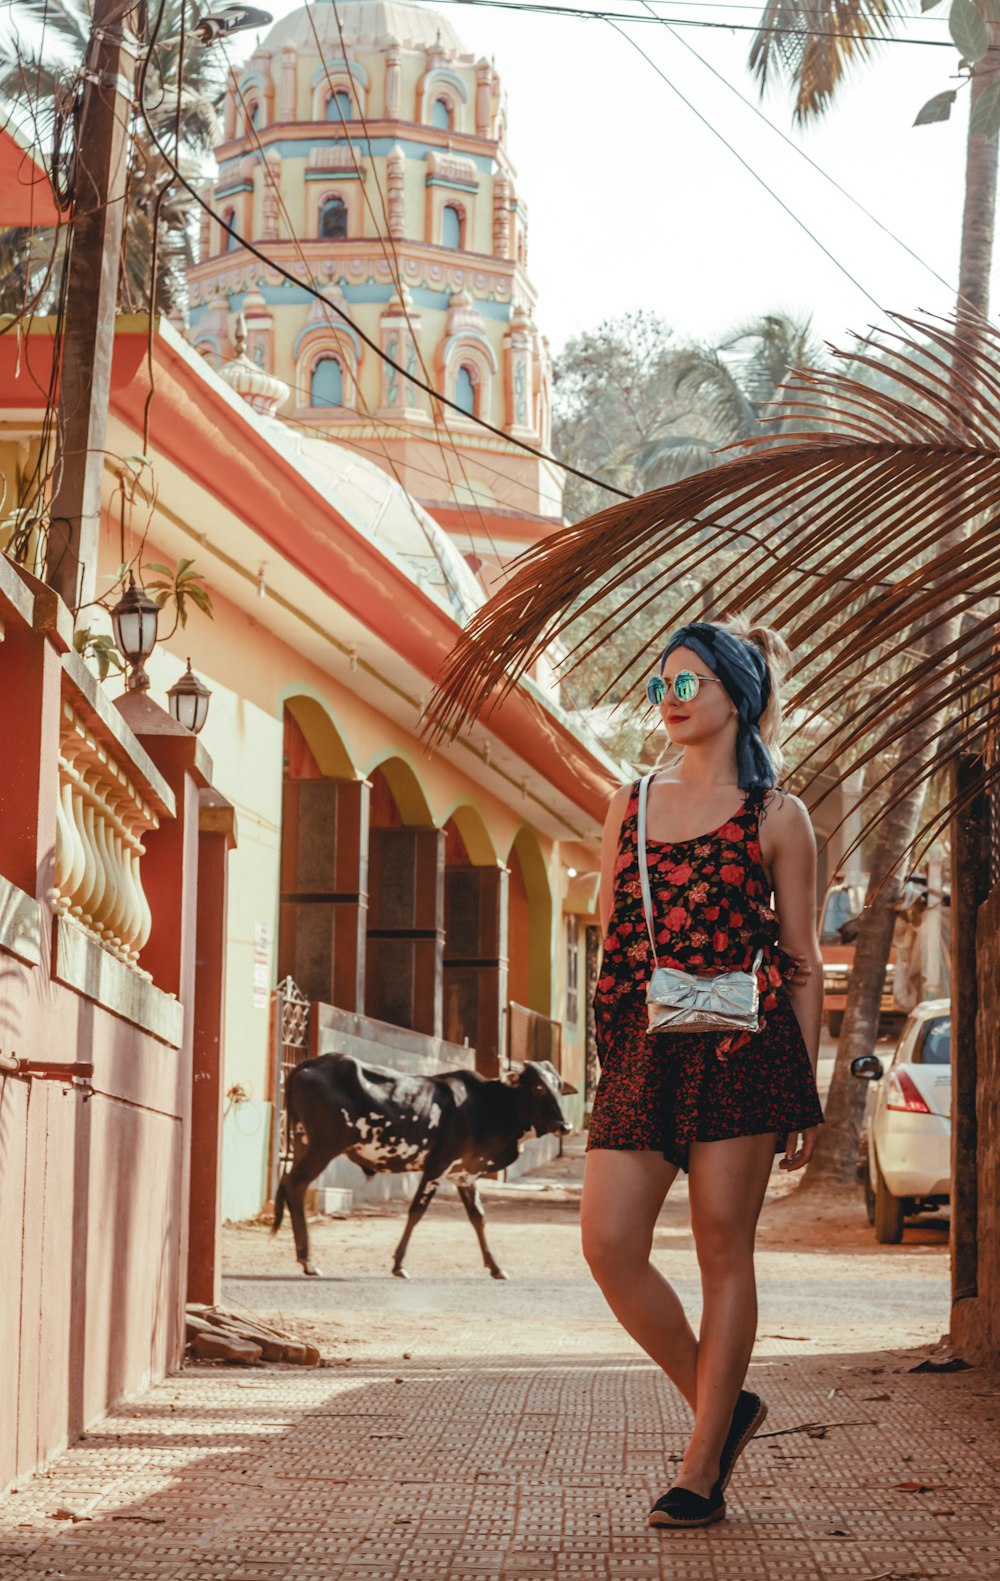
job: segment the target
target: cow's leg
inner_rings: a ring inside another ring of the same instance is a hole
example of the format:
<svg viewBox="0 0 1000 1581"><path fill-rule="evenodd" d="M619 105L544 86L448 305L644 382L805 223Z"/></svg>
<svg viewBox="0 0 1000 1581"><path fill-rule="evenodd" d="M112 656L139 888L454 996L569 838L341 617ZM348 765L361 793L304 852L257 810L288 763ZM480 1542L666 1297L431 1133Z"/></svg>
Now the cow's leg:
<svg viewBox="0 0 1000 1581"><path fill-rule="evenodd" d="M404 1278L409 1277L403 1265L404 1258L413 1231L435 1195L440 1177L428 1178L425 1173L421 1179L408 1211L406 1227L394 1254L392 1272L394 1276Z"/></svg>
<svg viewBox="0 0 1000 1581"><path fill-rule="evenodd" d="M304 1206L305 1192L310 1184L337 1154L335 1149L306 1143L300 1152L297 1148L291 1168L283 1179L283 1187L291 1218L297 1257L305 1274L315 1276L321 1271L313 1265L310 1258L308 1229Z"/></svg>
<svg viewBox="0 0 1000 1581"><path fill-rule="evenodd" d="M477 1179L467 1183L457 1183L457 1189L470 1221L477 1235L485 1265L494 1279L507 1279L507 1275L494 1258L487 1243L485 1229L485 1216Z"/></svg>

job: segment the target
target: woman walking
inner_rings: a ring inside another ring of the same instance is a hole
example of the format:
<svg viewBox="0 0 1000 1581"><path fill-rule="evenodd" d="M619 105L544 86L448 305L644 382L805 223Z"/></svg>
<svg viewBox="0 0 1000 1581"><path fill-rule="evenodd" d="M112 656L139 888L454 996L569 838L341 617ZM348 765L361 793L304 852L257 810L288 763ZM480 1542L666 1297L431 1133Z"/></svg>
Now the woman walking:
<svg viewBox="0 0 1000 1581"><path fill-rule="evenodd" d="M694 1427L672 1486L654 1503L651 1526L705 1526L725 1517L724 1492L736 1460L767 1414L763 1400L743 1387L758 1322L753 1257L756 1224L776 1152L782 1169L795 1170L809 1162L823 1118L815 1083L822 1005L821 964L816 936L816 845L803 803L775 788L781 669L789 654L781 638L766 629L693 622L673 633L648 689L680 761L616 793L608 810L602 854L601 915L606 937L595 1002L601 1073L589 1128L582 1211L583 1250L592 1271L617 1319L673 1382L694 1411ZM649 1261L655 1220L679 1168L688 1172L691 1223L701 1274L704 1310L697 1338L673 1289ZM714 1031L695 1030L672 990L646 1003L653 965L689 974L657 974L704 996L706 978L724 972L736 990L736 1012L716 1014ZM648 906L644 906L641 854L648 874ZM757 1006L746 1011L756 985Z"/></svg>

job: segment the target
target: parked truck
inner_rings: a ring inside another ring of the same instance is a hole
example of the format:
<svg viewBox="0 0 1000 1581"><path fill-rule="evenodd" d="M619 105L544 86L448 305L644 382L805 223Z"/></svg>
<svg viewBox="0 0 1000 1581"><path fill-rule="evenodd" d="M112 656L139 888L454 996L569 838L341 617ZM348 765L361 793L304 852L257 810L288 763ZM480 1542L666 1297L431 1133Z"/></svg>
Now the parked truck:
<svg viewBox="0 0 1000 1581"><path fill-rule="evenodd" d="M929 861L926 870L908 874L896 908L896 924L885 975L880 1008L880 1032L897 1032L917 1003L947 995L950 988L949 953L950 947L949 896L944 886L942 860ZM857 923L865 901L867 881L863 876L851 878L837 872L828 887L820 909L819 934L823 965L824 1015L831 1038L840 1035L854 958Z"/></svg>
<svg viewBox="0 0 1000 1581"><path fill-rule="evenodd" d="M855 952L854 934L857 920L863 909L867 884L865 879L848 879L843 873L835 873L827 889L820 909L819 940L823 966L823 1013L829 1034L833 1039L840 1036ZM901 1023L904 1018L896 1006L893 995L893 981L896 963L894 946L890 951L880 1006L880 1031L890 1029L897 1020Z"/></svg>

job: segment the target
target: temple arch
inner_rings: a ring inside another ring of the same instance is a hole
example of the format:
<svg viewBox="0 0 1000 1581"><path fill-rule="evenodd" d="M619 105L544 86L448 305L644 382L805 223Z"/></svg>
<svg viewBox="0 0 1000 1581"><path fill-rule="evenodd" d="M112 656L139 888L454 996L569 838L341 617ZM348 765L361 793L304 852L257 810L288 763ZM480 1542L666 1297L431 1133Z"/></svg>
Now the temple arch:
<svg viewBox="0 0 1000 1581"><path fill-rule="evenodd" d="M449 131L466 131L465 116L468 100L468 89L459 74L437 65L426 72L418 81L416 92L416 120L426 125L435 125L434 115L436 104L441 103L447 106L449 113Z"/></svg>

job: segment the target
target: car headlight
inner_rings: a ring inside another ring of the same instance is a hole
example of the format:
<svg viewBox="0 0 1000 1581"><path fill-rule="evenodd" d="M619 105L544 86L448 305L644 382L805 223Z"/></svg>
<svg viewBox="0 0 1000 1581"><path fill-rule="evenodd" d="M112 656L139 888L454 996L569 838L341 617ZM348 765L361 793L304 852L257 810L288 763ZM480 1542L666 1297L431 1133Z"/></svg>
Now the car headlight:
<svg viewBox="0 0 1000 1581"><path fill-rule="evenodd" d="M849 985L850 977L850 971L846 966L842 968L824 968L823 979L824 992L832 993L846 993Z"/></svg>

